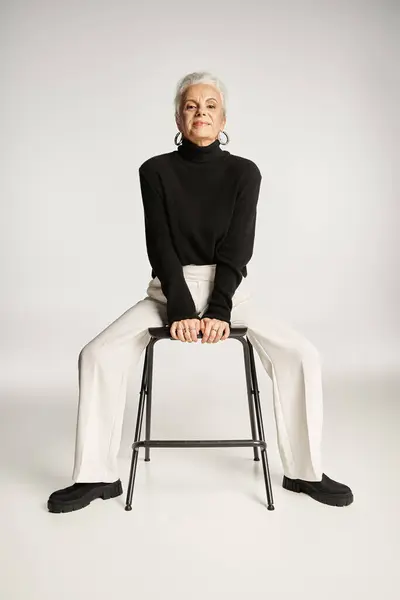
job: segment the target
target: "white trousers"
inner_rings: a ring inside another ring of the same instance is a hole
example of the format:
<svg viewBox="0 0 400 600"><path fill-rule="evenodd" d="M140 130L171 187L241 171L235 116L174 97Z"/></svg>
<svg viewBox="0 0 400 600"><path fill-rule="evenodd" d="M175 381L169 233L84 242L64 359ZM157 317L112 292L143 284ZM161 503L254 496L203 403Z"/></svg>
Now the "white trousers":
<svg viewBox="0 0 400 600"><path fill-rule="evenodd" d="M79 382L79 400L73 478L74 482L111 482L118 479L117 458L120 446L126 397L128 375L138 363L150 339L148 328L166 325L166 299L161 289L160 280L156 277L150 281L146 296L130 308L81 349L78 362ZM247 326L248 337L273 383L273 398L278 444L284 473L287 477L319 482L322 478L321 457L321 445L323 414L323 402L320 359L318 351L307 339L287 325L269 317L253 297L247 278L243 278L232 299L231 326ZM213 285L216 265L185 265L182 270L199 314L205 313Z"/></svg>

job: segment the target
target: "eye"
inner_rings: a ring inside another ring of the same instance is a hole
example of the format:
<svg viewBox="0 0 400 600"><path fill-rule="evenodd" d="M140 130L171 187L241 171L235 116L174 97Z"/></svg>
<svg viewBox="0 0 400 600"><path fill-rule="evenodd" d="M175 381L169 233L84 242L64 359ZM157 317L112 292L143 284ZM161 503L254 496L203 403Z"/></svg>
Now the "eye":
<svg viewBox="0 0 400 600"><path fill-rule="evenodd" d="M194 106L196 105L191 104L187 104L186 106L186 110L190 110L197 107ZM209 107L207 108L215 109L216 107L215 105L211 104L207 105Z"/></svg>

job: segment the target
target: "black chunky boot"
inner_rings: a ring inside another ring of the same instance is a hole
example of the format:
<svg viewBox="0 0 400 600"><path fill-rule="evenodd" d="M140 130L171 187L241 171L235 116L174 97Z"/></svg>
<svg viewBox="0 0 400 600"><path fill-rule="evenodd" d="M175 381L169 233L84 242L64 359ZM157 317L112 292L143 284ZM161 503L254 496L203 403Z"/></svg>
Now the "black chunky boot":
<svg viewBox="0 0 400 600"><path fill-rule="evenodd" d="M55 513L63 513L75 511L83 508L87 506L94 500L98 498L105 500L119 496L123 493L122 485L119 478L117 481L110 483L99 482L95 483L76 483L66 488L56 491L50 495L47 505L49 511Z"/></svg>
<svg viewBox="0 0 400 600"><path fill-rule="evenodd" d="M291 479L285 476L283 478L283 488L298 493L302 492L307 494L319 502L333 506L345 506L350 505L353 501L353 494L350 488L329 478L327 475L323 474L321 481L306 481L299 479Z"/></svg>

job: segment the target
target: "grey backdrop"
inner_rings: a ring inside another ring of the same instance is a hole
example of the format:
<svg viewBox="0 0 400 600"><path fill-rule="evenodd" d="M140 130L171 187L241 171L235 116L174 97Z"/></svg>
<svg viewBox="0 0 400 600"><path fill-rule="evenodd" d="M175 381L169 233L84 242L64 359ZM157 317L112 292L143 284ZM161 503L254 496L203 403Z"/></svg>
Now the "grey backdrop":
<svg viewBox="0 0 400 600"><path fill-rule="evenodd" d="M256 161L263 173L254 256L248 268L258 293L265 298L266 309L291 322L320 347L326 371L395 370L399 365L399 192L395 161L398 155L398 73L395 50L396 24L392 2L246 2L221 2L199 9L200 19L191 18L185 3L50 2L34 0L2 3L2 205L1 384L8 386L68 382L73 377L78 349L143 295L151 274L145 249L142 207L137 174L138 165L151 155L174 150L173 94L177 79L191 70L210 69L223 79L229 91L227 130L232 139L227 149Z"/></svg>

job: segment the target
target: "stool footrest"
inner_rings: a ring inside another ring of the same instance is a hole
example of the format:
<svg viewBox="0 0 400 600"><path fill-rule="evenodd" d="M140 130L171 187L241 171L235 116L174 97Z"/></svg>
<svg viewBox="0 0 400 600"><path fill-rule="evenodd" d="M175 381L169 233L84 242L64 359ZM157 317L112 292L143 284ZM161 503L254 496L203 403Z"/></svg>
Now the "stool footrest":
<svg viewBox="0 0 400 600"><path fill-rule="evenodd" d="M233 440L153 440L133 442L132 446L133 450L143 447L154 448L189 448L234 447L255 447L266 448L266 442L259 440L250 440L237 439Z"/></svg>

